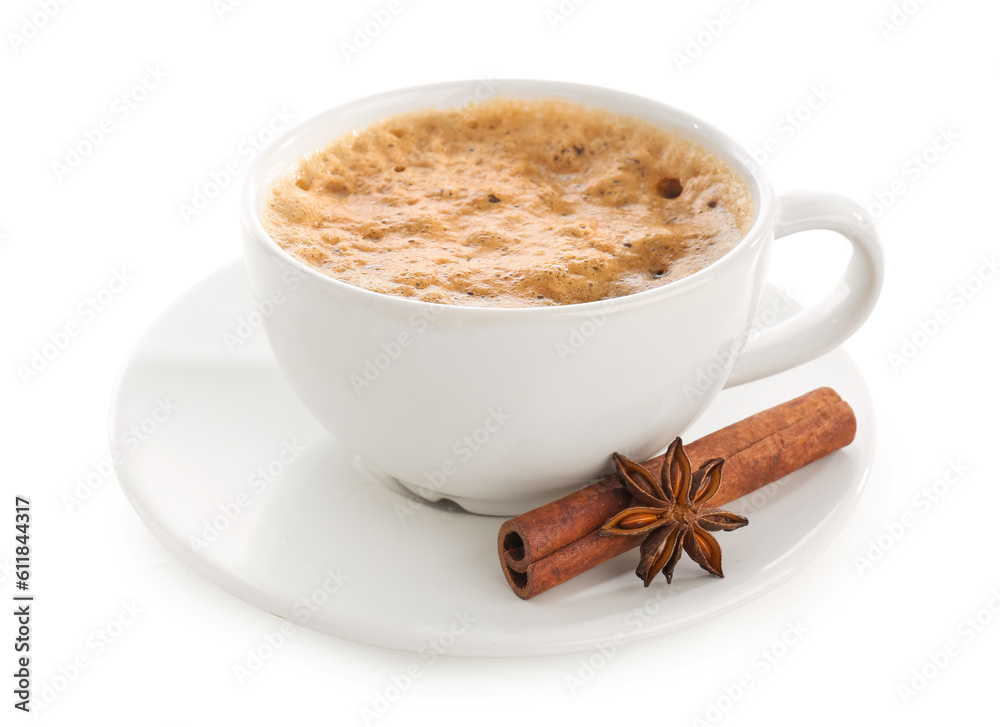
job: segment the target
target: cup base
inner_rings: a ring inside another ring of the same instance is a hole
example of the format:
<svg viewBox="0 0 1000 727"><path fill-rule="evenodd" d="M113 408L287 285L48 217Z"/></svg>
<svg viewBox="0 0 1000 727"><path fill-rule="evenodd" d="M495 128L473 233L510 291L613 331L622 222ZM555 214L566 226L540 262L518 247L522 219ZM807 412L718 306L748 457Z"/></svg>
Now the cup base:
<svg viewBox="0 0 1000 727"><path fill-rule="evenodd" d="M481 499L450 495L432 490L424 485L414 485L387 474L355 454L353 460L353 467L369 481L380 485L408 499L415 499L421 504L449 511L463 511L470 514L497 517L513 517L541 506L555 498L508 500Z"/></svg>
<svg viewBox="0 0 1000 727"><path fill-rule="evenodd" d="M493 500L462 497L450 495L444 493L428 493L425 487L412 486L407 483L396 480L399 486L405 490L408 496L414 496L431 505L439 506L446 503L452 503L465 512L476 515L503 517L507 518L516 516L546 504L550 499L500 500ZM428 497L433 494L435 499Z"/></svg>

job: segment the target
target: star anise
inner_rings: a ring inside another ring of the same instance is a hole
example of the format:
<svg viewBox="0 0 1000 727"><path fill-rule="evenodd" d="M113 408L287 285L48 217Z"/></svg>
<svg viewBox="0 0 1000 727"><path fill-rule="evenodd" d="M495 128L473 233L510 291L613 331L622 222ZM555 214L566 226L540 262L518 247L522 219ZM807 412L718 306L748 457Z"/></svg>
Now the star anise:
<svg viewBox="0 0 1000 727"><path fill-rule="evenodd" d="M733 530L748 524L747 518L720 509L703 507L719 490L724 459L719 458L707 460L694 474L679 436L669 447L665 456L659 482L641 465L617 453L613 457L620 479L640 505L625 509L607 521L602 527L601 534L646 535L640 547L640 562L636 572L647 588L661 570L669 584L672 580L673 570L681 556L682 548L699 565L713 575L723 577L720 546L710 531Z"/></svg>

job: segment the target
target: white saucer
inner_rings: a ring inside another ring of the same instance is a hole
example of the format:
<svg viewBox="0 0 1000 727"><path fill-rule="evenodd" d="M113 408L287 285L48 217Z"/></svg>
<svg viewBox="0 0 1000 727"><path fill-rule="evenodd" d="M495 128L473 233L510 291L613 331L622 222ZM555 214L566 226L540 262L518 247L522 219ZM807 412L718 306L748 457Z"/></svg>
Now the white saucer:
<svg viewBox="0 0 1000 727"><path fill-rule="evenodd" d="M149 330L123 367L113 396L110 424L111 447L122 455L116 471L127 497L156 537L186 564L241 599L297 624L356 641L414 651L446 649L452 655L505 656L572 652L659 635L734 608L766 592L807 566L844 526L865 485L874 453L875 425L871 399L859 371L843 350L772 378L725 391L684 437L689 440L822 385L834 387L857 411L859 436L849 447L730 507L749 516L751 526L720 535L726 578L710 578L687 558L678 565L671 587L661 578L647 590L635 576L635 550L527 602L511 593L499 566L495 540L502 518L470 515L448 506L423 504L377 482L309 416L279 372L251 303L242 263L237 260L209 277L176 302Z"/></svg>

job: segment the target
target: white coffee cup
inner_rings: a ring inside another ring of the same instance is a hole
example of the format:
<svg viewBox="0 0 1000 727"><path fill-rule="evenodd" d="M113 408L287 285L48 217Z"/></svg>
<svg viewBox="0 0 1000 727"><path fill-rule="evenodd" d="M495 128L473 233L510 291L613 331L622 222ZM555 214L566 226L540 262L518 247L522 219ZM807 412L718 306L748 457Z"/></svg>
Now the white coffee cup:
<svg viewBox="0 0 1000 727"><path fill-rule="evenodd" d="M723 387L750 381L799 365L836 347L866 319L877 299L883 276L883 256L872 221L856 203L828 193L796 192L776 198L768 179L746 151L706 123L658 102L617 91L561 82L502 80L452 82L391 91L336 107L292 129L264 152L248 176L241 205L246 266L253 293L270 312L264 323L275 358L304 404L335 438L376 470L393 477L424 499L449 498L474 513L514 515L553 499L607 471L613 450L641 460L652 456L693 421ZM699 142L739 171L749 183L755 211L751 230L732 251L697 273L662 287L605 301L558 306L501 309L427 303L373 292L328 277L287 254L269 236L260 220L266 193L303 156L343 134L395 114L430 107L455 107L492 94L555 97L644 118ZM774 238L809 229L832 229L852 242L852 256L843 277L825 299L746 342L766 281L769 254Z"/></svg>

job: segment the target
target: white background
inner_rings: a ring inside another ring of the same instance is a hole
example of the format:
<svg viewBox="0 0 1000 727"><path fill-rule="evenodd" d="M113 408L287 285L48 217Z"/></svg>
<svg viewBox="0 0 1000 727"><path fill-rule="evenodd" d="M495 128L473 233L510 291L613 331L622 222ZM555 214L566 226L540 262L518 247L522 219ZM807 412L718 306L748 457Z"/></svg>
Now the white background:
<svg viewBox="0 0 1000 727"><path fill-rule="evenodd" d="M154 317L197 281L240 255L236 176L204 210L185 220L181 210L233 158L240 147L282 109L304 118L348 100L399 86L459 78L537 77L584 82L643 94L693 112L753 149L771 136L779 147L764 163L778 189L805 187L846 193L876 213L888 260L882 301L867 324L845 345L870 385L879 416L877 459L871 487L847 528L822 557L788 583L741 609L679 633L621 648L577 688L591 654L525 659L442 659L426 669L373 723L544 723L794 724L963 723L994 703L1000 635L995 514L1000 507L996 470L998 279L983 262L1000 254L996 223L1000 6L987 2L724 0L710 3L554 2L477 3L400 0L388 23L355 54L344 50L389 3L236 2L233 8L207 0L174 3L70 2L6 0L1 16L0 275L3 489L0 523L3 599L13 593L13 494L32 498L35 608L33 651L37 690L82 652L93 658L40 716L48 723L236 724L364 724L364 712L417 657L299 629L254 676L240 684L232 669L282 623L192 575L158 544L129 507L112 474L76 506L63 498L106 457L108 402L120 364ZM845 251L828 235L778 246L775 275L808 302L835 277ZM12 713L13 617L3 616L1 710ZM34 353L73 321L81 330L42 371L24 375ZM99 655L87 643L132 602L143 612ZM104 310L83 319L77 309L122 271L133 280ZM757 665L791 622L807 630L766 673ZM72 170L55 168L105 118L112 128ZM964 473L926 508L919 497L956 462ZM959 652L935 673L931 656L952 640ZM135 91L151 70L166 76L147 92ZM813 99L795 128L782 119ZM145 97L128 109L119 98L132 92ZM928 335L920 326L938 314L943 321ZM749 675L753 685L742 693L730 686ZM979 632L960 625L979 614ZM913 669L932 675L921 686Z"/></svg>

